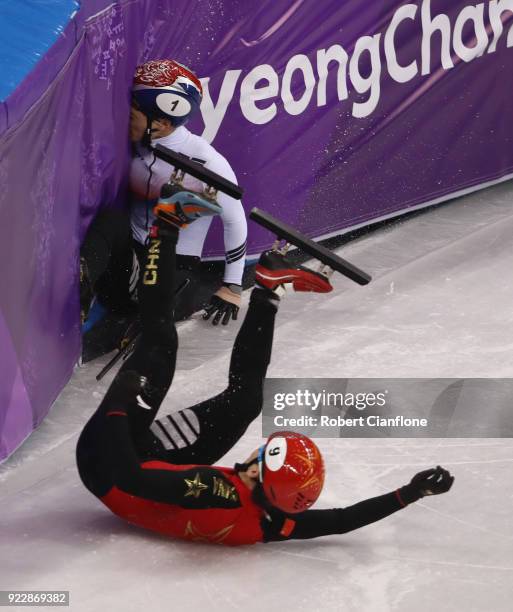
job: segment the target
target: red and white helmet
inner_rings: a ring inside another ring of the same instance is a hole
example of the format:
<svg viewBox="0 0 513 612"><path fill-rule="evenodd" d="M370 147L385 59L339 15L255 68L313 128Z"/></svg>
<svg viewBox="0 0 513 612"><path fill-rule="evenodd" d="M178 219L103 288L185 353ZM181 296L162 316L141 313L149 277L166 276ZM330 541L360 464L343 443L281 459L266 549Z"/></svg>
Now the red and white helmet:
<svg viewBox="0 0 513 612"><path fill-rule="evenodd" d="M260 473L260 481L267 499L272 505L288 513L295 513L304 511L314 504L322 490L324 482L324 463L319 449L311 439L299 433L287 431L273 433L259 450L258 460Z"/></svg>
<svg viewBox="0 0 513 612"><path fill-rule="evenodd" d="M137 67L132 88L132 94L140 110L146 115L152 118L164 117L170 120L174 127L185 124L189 119L199 108L202 97L202 88L201 83L195 74L185 66L172 60L151 60Z"/></svg>

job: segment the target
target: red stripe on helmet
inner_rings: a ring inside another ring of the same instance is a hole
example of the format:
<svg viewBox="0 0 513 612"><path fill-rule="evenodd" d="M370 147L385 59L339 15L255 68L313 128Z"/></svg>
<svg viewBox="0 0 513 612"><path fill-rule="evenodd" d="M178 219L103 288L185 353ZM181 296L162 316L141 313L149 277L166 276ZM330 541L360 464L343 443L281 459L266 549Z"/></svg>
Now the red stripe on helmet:
<svg viewBox="0 0 513 612"><path fill-rule="evenodd" d="M151 87L164 87L173 85L178 77L182 76L188 78L199 90L202 95L202 88L201 83L197 77L191 70L179 63L172 60L152 60L137 67L134 78L134 84L141 85L147 85Z"/></svg>

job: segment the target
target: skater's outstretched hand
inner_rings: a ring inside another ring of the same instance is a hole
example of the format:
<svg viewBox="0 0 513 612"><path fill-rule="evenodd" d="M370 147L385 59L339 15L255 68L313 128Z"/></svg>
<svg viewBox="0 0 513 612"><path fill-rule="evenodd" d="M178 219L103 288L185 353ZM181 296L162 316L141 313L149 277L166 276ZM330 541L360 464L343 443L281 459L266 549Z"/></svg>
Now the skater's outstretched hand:
<svg viewBox="0 0 513 612"><path fill-rule="evenodd" d="M399 491L401 498L405 503L410 503L428 495L436 495L444 493L450 490L454 481L454 476L451 475L449 471L439 466L418 473L413 477L409 484L401 488Z"/></svg>
<svg viewBox="0 0 513 612"><path fill-rule="evenodd" d="M225 283L212 297L209 304L205 308L203 319L208 320L213 314L212 324L216 326L221 321L223 325L227 325L231 319L237 320L238 313L241 302L241 295L242 289L239 285L229 284Z"/></svg>

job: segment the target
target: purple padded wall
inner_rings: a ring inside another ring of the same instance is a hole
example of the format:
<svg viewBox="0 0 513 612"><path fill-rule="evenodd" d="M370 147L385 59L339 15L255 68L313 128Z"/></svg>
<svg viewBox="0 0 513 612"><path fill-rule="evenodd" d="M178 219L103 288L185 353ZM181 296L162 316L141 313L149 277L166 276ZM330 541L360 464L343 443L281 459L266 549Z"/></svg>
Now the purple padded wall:
<svg viewBox="0 0 513 612"><path fill-rule="evenodd" d="M79 243L99 205L123 205L129 152L127 136L130 82L136 64L151 58L172 57L194 68L206 87L202 113L190 128L205 135L231 161L245 192L244 206L262 206L313 237L335 233L513 175L513 97L510 90L513 65L512 0L494 0L484 3L419 0L411 5L397 0L379 2L320 0L314 3L303 0L248 2L241 0L127 0L111 4L105 0L83 0L80 10L42 61L0 107L0 366L0 459L7 457L41 421L71 373L79 351L77 266ZM249 252L256 253L270 243L269 233L251 226ZM222 253L222 237L213 231L205 255Z"/></svg>

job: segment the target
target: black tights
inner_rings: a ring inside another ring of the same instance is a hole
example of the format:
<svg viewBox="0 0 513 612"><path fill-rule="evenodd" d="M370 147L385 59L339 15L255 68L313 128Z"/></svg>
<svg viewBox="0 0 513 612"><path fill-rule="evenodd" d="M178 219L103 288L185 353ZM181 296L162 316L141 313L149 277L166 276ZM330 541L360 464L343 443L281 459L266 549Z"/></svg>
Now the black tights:
<svg viewBox="0 0 513 612"><path fill-rule="evenodd" d="M242 436L251 422L259 415L262 407L264 381L271 354L275 312L275 307L268 302L263 291L255 288L243 323L238 333L232 352L228 386L222 393L196 405L154 421L148 429L144 430L137 442L137 449L141 457L158 459L177 464L213 464L226 454Z"/></svg>
<svg viewBox="0 0 513 612"><path fill-rule="evenodd" d="M211 464L223 456L238 440L261 411L262 403L262 388L271 354L276 307L270 302L266 291L258 289L253 290L248 311L236 339L231 358L228 387L220 394L199 404L154 422L158 410L171 384L175 369L178 340L171 314L174 290L176 236L171 236L149 242L146 266L142 271L139 301L142 325L142 333L136 349L117 374L99 407L84 428L77 446L77 462L80 475L86 487L98 497L105 495L113 485L111 469L111 443L106 425L106 413L117 409L129 412L131 436L136 453L141 461L153 458L176 464ZM142 389L139 383L141 376L147 381Z"/></svg>

